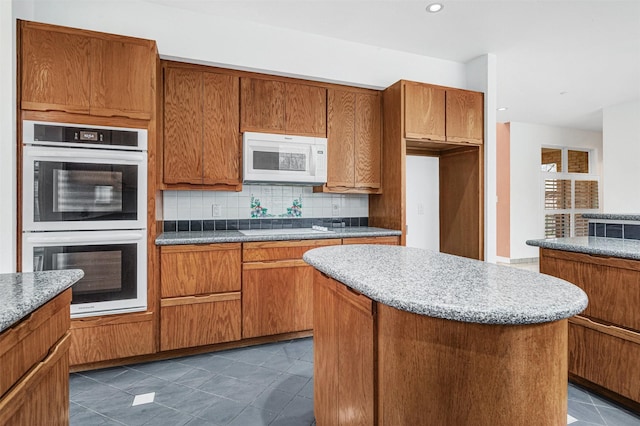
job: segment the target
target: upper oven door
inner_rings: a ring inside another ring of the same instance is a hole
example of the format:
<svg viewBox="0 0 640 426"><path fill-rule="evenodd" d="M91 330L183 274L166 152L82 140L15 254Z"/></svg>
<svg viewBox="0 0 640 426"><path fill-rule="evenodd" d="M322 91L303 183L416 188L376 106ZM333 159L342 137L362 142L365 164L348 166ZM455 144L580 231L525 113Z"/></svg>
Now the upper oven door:
<svg viewBox="0 0 640 426"><path fill-rule="evenodd" d="M146 229L147 159L146 152L127 152L106 150L61 148L26 145L23 151L23 230L28 231L90 230L111 229Z"/></svg>

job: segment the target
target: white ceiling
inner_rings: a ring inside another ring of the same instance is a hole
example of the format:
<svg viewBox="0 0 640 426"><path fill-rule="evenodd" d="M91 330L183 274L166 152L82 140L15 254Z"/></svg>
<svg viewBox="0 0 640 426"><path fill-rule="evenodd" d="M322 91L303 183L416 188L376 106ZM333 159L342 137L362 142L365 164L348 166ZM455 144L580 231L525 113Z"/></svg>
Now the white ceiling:
<svg viewBox="0 0 640 426"><path fill-rule="evenodd" d="M464 63L486 53L495 54L497 59L497 105L508 107L507 111L497 113L499 122L514 121L536 123L591 130L602 130L602 107L640 99L640 0L622 1L611 0L585 1L579 0L537 1L439 0L445 7L439 14L426 13L425 6L432 1L404 1L400 0L372 1L357 0L325 1L316 0L258 1L150 0L155 2L209 14L301 31Z"/></svg>

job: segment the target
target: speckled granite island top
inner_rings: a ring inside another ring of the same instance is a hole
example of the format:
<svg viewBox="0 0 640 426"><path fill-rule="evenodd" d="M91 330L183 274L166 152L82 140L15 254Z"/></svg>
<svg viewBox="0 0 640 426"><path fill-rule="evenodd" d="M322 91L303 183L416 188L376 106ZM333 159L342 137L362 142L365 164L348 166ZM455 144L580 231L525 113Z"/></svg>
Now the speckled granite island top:
<svg viewBox="0 0 640 426"><path fill-rule="evenodd" d="M298 228L277 230L273 229L260 235L245 235L240 231L233 230L219 231L211 231L189 232L185 231L177 232L164 232L155 241L156 245L173 245L196 244L226 243L239 242L268 241L276 241L310 239L352 238L365 237L400 236L402 231L371 227L347 227L343 228L332 228L327 232L320 231L312 233L310 228Z"/></svg>
<svg viewBox="0 0 640 426"><path fill-rule="evenodd" d="M616 238L594 237L568 237L566 238L558 238L530 240L526 241L526 244L543 248L561 250L580 253L640 260L640 240L629 240Z"/></svg>
<svg viewBox="0 0 640 426"><path fill-rule="evenodd" d="M80 270L61 270L30 273L0 274L0 294L2 298L0 305L0 333L10 327L67 289L84 276L84 272Z"/></svg>
<svg viewBox="0 0 640 426"><path fill-rule="evenodd" d="M532 272L420 249L397 246L352 245L348 246L336 246L314 249L305 253L303 259L320 271L375 301L405 311L427 316L472 323L514 325L550 322L570 317L583 311L587 305L587 296L581 289L563 280Z"/></svg>

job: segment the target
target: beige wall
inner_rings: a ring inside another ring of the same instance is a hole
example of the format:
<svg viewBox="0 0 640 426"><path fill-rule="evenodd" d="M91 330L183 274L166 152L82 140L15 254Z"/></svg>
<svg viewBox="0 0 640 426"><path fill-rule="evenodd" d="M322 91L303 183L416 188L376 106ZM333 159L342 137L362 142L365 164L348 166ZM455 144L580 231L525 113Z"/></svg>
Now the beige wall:
<svg viewBox="0 0 640 426"><path fill-rule="evenodd" d="M496 232L497 256L506 258L510 257L510 123L497 123L497 136L496 145L497 149L496 164L496 173L497 185L496 192L498 198L496 216Z"/></svg>

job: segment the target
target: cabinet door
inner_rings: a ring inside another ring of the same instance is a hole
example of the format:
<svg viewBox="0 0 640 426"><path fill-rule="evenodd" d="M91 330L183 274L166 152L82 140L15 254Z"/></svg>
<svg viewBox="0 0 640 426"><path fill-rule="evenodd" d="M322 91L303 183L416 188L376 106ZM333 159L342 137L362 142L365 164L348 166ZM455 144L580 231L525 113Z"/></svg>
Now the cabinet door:
<svg viewBox="0 0 640 426"><path fill-rule="evenodd" d="M338 425L374 425L374 368L374 327L373 302L364 296L354 293L342 284L337 284L337 298L336 309L338 313L338 388L337 397Z"/></svg>
<svg viewBox="0 0 640 426"><path fill-rule="evenodd" d="M328 94L328 152L327 187L353 187L355 179L354 157L355 145L354 137L355 121L355 101L356 95L352 92L329 89Z"/></svg>
<svg viewBox="0 0 640 426"><path fill-rule="evenodd" d="M314 269L302 260L257 263L244 263L243 268L243 290L242 304L243 326L242 337L247 338L313 329L313 291L312 282Z"/></svg>
<svg viewBox="0 0 640 426"><path fill-rule="evenodd" d="M240 167L241 143L241 135L239 131L239 77L212 73L203 73L203 154L203 184L223 184L236 185L241 184Z"/></svg>
<svg viewBox="0 0 640 426"><path fill-rule="evenodd" d="M120 116L147 120L151 118L152 103L154 98L153 81L153 74L155 63L155 50L152 42L142 41L138 43L122 40L110 40L93 38L92 43L91 66L91 114L106 116Z"/></svg>
<svg viewBox="0 0 640 426"><path fill-rule="evenodd" d="M69 422L69 361L68 354L70 342L69 334L66 334L50 351L45 359L38 363L8 392L0 398L0 424L4 425L19 426L45 425L50 426L67 426Z"/></svg>
<svg viewBox="0 0 640 426"><path fill-rule="evenodd" d="M446 90L446 139L450 142L466 142L478 144L483 144L483 139L484 120L483 117L483 93L465 91L452 89Z"/></svg>
<svg viewBox="0 0 640 426"><path fill-rule="evenodd" d="M21 87L22 91L21 108L32 110L56 110L74 113L89 113L90 76L89 61L91 46L90 38L72 33L51 30L48 26L23 22L21 37Z"/></svg>
<svg viewBox="0 0 640 426"><path fill-rule="evenodd" d="M375 334L374 335L375 307L371 300L348 289L343 285L315 270L314 275L314 403L317 424L330 425L373 425L375 404L374 397L374 376L376 366L374 356Z"/></svg>
<svg viewBox="0 0 640 426"><path fill-rule="evenodd" d="M362 188L372 188L377 189L381 187L381 99L380 95L372 95L361 93L357 93L356 98L355 133L355 187Z"/></svg>
<svg viewBox="0 0 640 426"><path fill-rule="evenodd" d="M317 425L338 425L338 410L336 409L339 379L338 374L338 319L339 311L337 311L337 282L315 270L313 277L314 281L313 292L314 314L313 312L314 324L314 412Z"/></svg>
<svg viewBox="0 0 640 426"><path fill-rule="evenodd" d="M283 82L267 80L247 78L241 78L241 132L250 131L277 133L285 133L285 85Z"/></svg>
<svg viewBox="0 0 640 426"><path fill-rule="evenodd" d="M163 177L164 183L170 184L181 183L201 184L203 172L202 149L202 124L203 118L202 103L202 73L195 71L177 68L166 68L164 76L164 117L163 160L164 166Z"/></svg>
<svg viewBox="0 0 640 426"><path fill-rule="evenodd" d="M285 88L285 133L306 136L326 137L326 89L307 85L291 83L286 83Z"/></svg>
<svg viewBox="0 0 640 426"><path fill-rule="evenodd" d="M444 89L418 83L406 82L404 86L405 92L405 137L408 139L425 139L437 141L445 141L445 91Z"/></svg>
<svg viewBox="0 0 640 426"><path fill-rule="evenodd" d="M168 246L161 247L160 257L161 267L161 298L239 291L241 286L240 276L241 272L241 255L240 244L229 244Z"/></svg>

